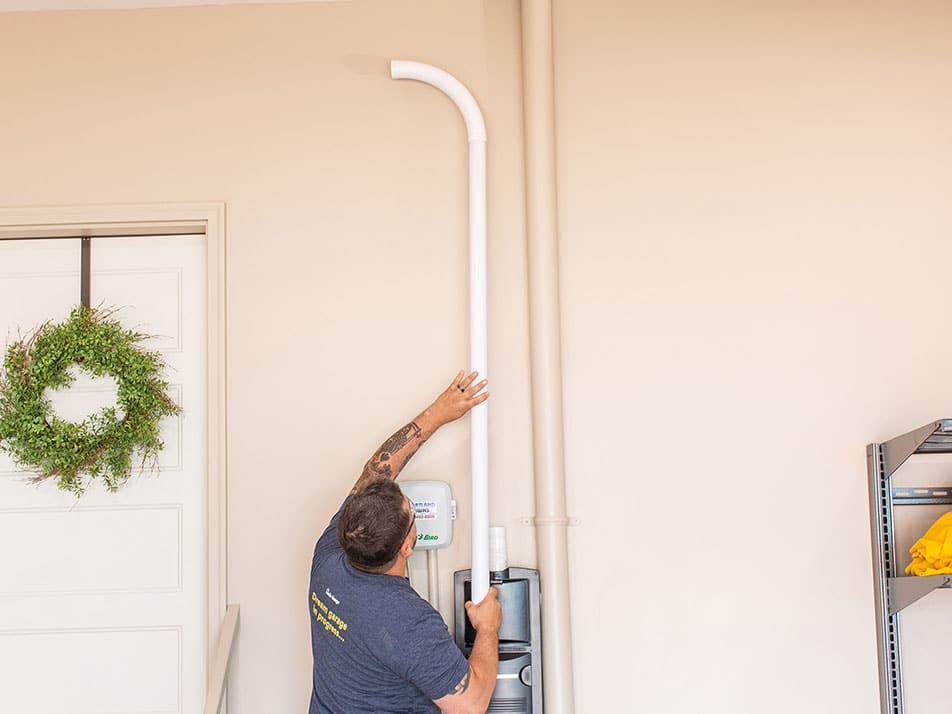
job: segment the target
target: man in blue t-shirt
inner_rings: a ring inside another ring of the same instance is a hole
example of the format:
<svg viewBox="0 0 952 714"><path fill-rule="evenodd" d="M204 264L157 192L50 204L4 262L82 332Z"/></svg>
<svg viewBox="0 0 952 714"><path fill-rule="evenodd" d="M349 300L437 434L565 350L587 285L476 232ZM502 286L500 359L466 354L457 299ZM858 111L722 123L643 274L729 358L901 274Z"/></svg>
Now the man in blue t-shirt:
<svg viewBox="0 0 952 714"><path fill-rule="evenodd" d="M467 615L478 633L468 662L456 646L440 614L416 593L405 578L407 559L412 555L417 535L412 505L393 481L418 448L441 426L455 420L488 398L486 379L476 383L477 373L460 373L427 409L385 441L369 460L351 492L318 541L312 561L309 599L314 667L310 714L411 714L437 711L453 714L484 714L496 683L501 608L494 588L480 604L466 602Z"/></svg>

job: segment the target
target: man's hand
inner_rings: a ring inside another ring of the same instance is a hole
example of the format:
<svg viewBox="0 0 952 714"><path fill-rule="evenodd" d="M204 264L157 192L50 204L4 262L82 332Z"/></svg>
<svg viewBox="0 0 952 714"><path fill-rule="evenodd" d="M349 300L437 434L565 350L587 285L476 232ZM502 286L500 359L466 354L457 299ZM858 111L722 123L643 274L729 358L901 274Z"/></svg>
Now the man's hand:
<svg viewBox="0 0 952 714"><path fill-rule="evenodd" d="M464 377L464 372L460 370L450 384L418 418L426 422L434 430L463 416L474 407L489 399L489 393L482 391L488 385L488 379L477 382L478 372L473 372Z"/></svg>
<svg viewBox="0 0 952 714"><path fill-rule="evenodd" d="M502 619L502 612L501 605L498 600L498 594L496 589L491 587L482 601L476 604L471 601L467 601L464 606L467 614L475 630L479 633L497 634L501 625Z"/></svg>

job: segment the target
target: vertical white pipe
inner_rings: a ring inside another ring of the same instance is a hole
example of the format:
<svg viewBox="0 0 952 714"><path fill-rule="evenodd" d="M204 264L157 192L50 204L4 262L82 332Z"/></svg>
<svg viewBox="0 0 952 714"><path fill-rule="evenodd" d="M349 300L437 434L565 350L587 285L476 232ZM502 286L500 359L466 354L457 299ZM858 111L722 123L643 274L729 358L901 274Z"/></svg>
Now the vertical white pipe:
<svg viewBox="0 0 952 714"><path fill-rule="evenodd" d="M543 610L543 652L546 714L571 714L574 710L573 649L569 592L563 434L556 167L552 0L522 0L523 78L527 229L533 419L537 554L545 603Z"/></svg>
<svg viewBox="0 0 952 714"><path fill-rule="evenodd" d="M438 566L438 549L427 549L428 595L428 600L434 609L439 610L439 589Z"/></svg>
<svg viewBox="0 0 952 714"><path fill-rule="evenodd" d="M469 145L470 305L470 366L484 378L488 377L486 202L486 131L482 114L472 94L454 77L445 71L424 63L394 60L390 63L392 79L410 79L426 83L442 91L454 101L463 116L467 129ZM477 603L484 598L489 588L488 521L488 405L484 403L471 411L472 551L472 600Z"/></svg>
<svg viewBox="0 0 952 714"><path fill-rule="evenodd" d="M486 378L488 370L488 335L486 221L486 141L470 141L470 286L470 346L472 368ZM471 442L472 560L471 569L473 602L480 602L489 591L489 499L488 476L489 466L488 401L471 411Z"/></svg>

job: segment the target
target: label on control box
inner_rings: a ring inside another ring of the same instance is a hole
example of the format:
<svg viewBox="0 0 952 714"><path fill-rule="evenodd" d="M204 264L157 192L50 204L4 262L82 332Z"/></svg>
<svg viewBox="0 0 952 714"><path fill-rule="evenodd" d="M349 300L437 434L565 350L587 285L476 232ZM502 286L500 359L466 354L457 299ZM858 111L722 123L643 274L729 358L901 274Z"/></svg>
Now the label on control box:
<svg viewBox="0 0 952 714"><path fill-rule="evenodd" d="M438 502L430 500L432 501L420 501L414 502L414 509L416 520L435 520L438 516Z"/></svg>

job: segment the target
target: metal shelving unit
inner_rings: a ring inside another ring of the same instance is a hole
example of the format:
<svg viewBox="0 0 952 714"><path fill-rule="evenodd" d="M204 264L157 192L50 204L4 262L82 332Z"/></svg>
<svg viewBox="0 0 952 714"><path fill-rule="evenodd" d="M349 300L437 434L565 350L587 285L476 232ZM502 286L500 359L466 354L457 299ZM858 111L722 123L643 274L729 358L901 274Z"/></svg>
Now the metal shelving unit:
<svg viewBox="0 0 952 714"><path fill-rule="evenodd" d="M869 480L871 536L876 608L881 710L882 714L903 714L903 699L900 642L899 612L936 589L952 587L952 575L920 576L903 576L899 570L893 509L900 506L929 505L952 505L952 487L893 487L889 479L914 454L952 454L952 419L942 419L882 443L875 443L867 445L867 460Z"/></svg>

